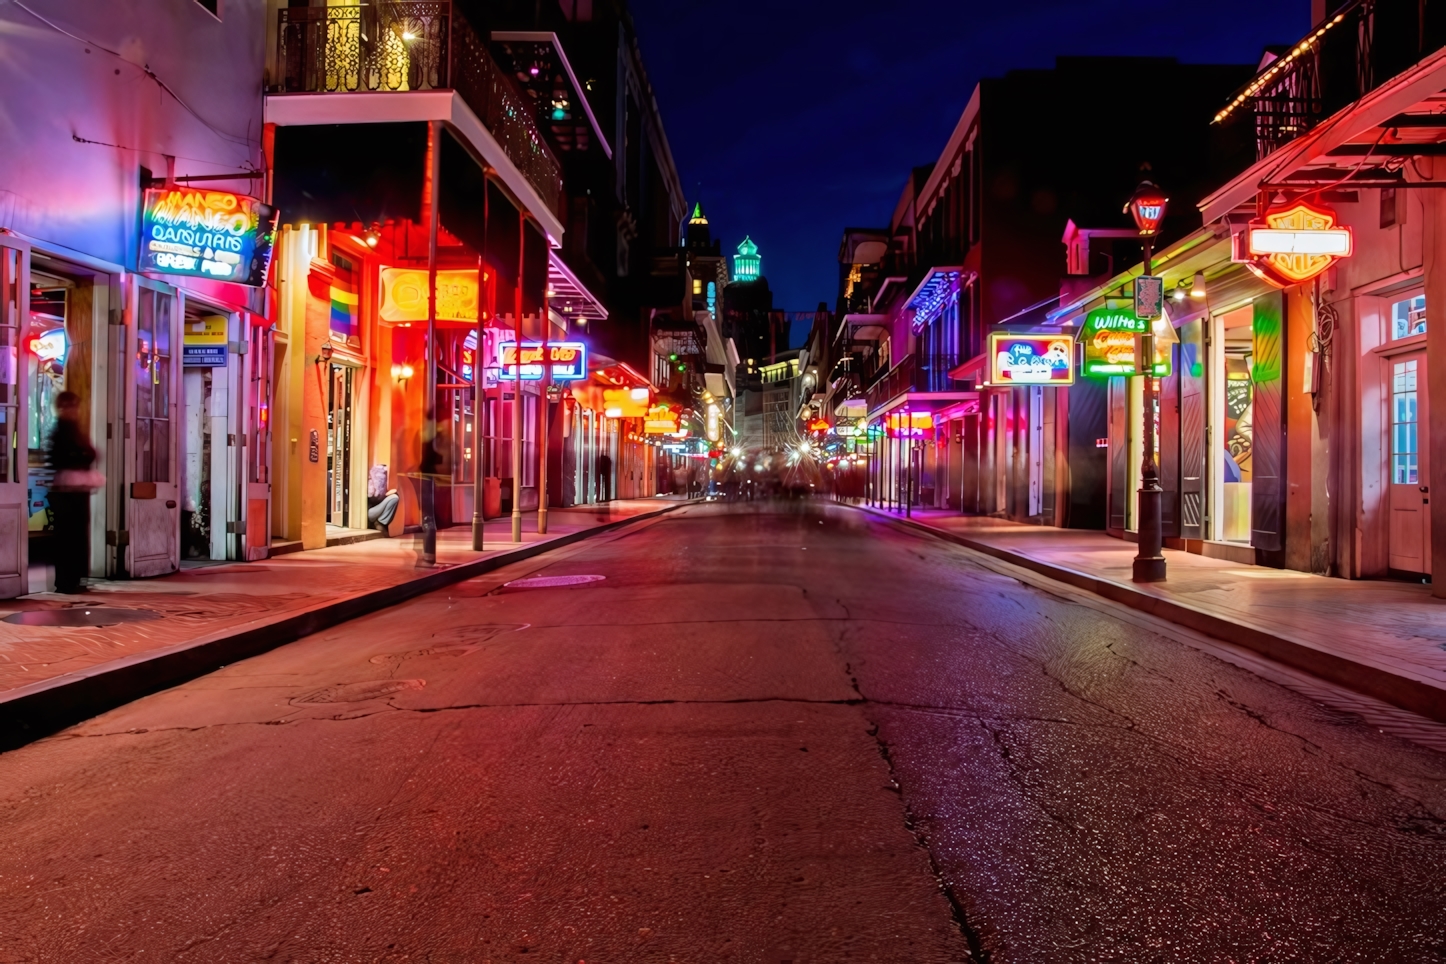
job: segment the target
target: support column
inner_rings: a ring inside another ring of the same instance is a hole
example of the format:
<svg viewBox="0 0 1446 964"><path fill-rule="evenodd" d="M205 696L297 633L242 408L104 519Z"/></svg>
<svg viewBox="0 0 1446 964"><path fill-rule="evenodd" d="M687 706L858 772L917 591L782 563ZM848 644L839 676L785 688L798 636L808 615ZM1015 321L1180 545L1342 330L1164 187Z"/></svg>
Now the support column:
<svg viewBox="0 0 1446 964"><path fill-rule="evenodd" d="M1423 191L1423 255L1427 324L1427 359L1426 398L1429 429L1428 444L1430 501L1430 544L1432 569L1439 563L1446 569L1446 192L1438 190ZM1432 579L1432 596L1446 598L1446 573Z"/></svg>
<svg viewBox="0 0 1446 964"><path fill-rule="evenodd" d="M513 493L511 518L512 524L512 541L519 544L522 540L521 477L523 458L522 454L523 406L522 350L523 342L523 294L526 236L526 215L519 211L519 248L514 302L515 306L514 317L516 374L514 382L514 403L512 413L512 455Z"/></svg>

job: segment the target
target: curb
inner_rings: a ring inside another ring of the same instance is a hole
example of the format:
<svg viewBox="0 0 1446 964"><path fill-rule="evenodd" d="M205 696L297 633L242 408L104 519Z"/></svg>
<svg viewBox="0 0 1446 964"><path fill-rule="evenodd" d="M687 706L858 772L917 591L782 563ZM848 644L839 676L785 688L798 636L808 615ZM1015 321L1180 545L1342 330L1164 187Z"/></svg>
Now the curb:
<svg viewBox="0 0 1446 964"><path fill-rule="evenodd" d="M411 599L577 542L694 504L690 501L676 504L432 572L395 585L369 590L293 613L269 622L229 628L163 649L97 665L85 671L20 687L0 700L0 752L11 750L140 698L189 681L238 661L250 658L353 619L391 607Z"/></svg>
<svg viewBox="0 0 1446 964"><path fill-rule="evenodd" d="M1221 640L1253 650L1281 664L1304 671L1329 682L1439 722L1446 723L1446 690L1420 680L1352 661L1267 630L1231 622L1225 618L1106 579L1063 566L1050 563L908 519L901 519L866 506L836 503L989 556Z"/></svg>

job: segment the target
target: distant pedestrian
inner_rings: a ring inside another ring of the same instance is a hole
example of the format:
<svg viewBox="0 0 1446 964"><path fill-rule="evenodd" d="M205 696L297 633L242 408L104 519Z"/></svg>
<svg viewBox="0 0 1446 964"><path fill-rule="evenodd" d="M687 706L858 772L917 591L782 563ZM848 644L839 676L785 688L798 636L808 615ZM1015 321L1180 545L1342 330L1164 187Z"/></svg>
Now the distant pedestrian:
<svg viewBox="0 0 1446 964"><path fill-rule="evenodd" d="M54 401L58 418L49 440L48 459L54 474L49 498L52 514L55 551L55 590L60 593L72 594L84 591L80 581L87 575L89 559L89 503L91 491L104 485L104 480L94 468L96 450L80 426L80 398L73 391L62 391Z"/></svg>
<svg viewBox="0 0 1446 964"><path fill-rule="evenodd" d="M604 452L598 455L596 461L597 484L598 502L611 501L612 495L612 461L608 453Z"/></svg>

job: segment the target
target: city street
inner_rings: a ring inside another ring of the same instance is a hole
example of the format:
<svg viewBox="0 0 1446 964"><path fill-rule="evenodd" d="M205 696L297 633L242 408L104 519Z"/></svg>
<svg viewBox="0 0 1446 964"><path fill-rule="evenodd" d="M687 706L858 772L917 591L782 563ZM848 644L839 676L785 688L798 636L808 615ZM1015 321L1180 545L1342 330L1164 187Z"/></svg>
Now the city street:
<svg viewBox="0 0 1446 964"><path fill-rule="evenodd" d="M319 634L136 702L0 758L0 962L182 961L752 964L866 962L1414 962L1446 959L1446 730L1384 710L1351 715L1100 602L1012 578L980 556L841 505L799 501L693 506L592 538ZM557 585L503 585L518 579L589 575Z"/></svg>

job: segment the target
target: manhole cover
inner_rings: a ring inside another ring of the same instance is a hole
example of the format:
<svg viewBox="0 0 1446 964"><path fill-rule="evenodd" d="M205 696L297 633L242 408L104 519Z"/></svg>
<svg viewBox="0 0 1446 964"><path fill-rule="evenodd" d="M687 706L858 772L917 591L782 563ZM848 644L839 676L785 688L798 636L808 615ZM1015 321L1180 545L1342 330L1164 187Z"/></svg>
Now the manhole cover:
<svg viewBox="0 0 1446 964"><path fill-rule="evenodd" d="M143 609L97 608L76 608L35 610L11 613L2 619L7 623L30 626L77 627L101 627L130 622L152 621L162 618L162 614L156 611Z"/></svg>
<svg viewBox="0 0 1446 964"><path fill-rule="evenodd" d="M292 700L292 704L318 704L358 702L389 697L401 692L419 690L425 686L425 679L404 679L402 680L377 680L333 685Z"/></svg>
<svg viewBox="0 0 1446 964"><path fill-rule="evenodd" d="M564 587L582 585L604 580L606 577L602 575L559 575L555 576L538 576L525 578L508 582L504 584L506 588L520 589Z"/></svg>

